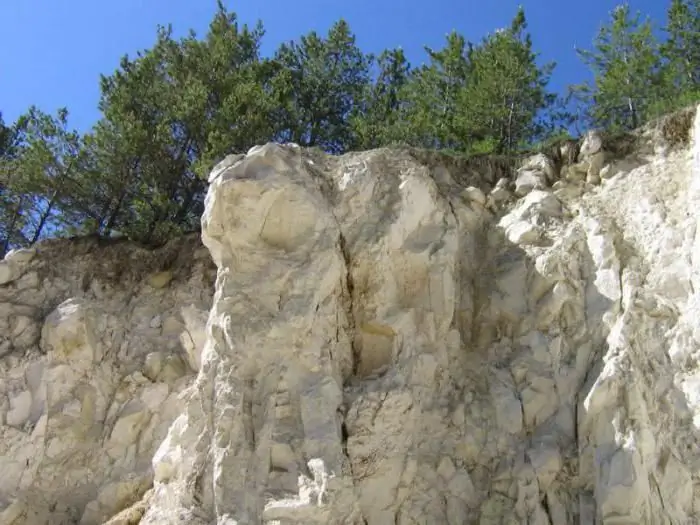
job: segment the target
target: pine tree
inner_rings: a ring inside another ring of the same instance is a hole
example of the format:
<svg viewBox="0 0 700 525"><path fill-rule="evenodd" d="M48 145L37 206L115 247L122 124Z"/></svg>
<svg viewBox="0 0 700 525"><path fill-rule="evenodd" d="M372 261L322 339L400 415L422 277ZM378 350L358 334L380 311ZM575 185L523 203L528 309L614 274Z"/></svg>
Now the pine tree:
<svg viewBox="0 0 700 525"><path fill-rule="evenodd" d="M632 14L628 4L622 4L613 11L610 23L602 28L595 39L593 51L583 50L578 51L580 57L592 70L594 77L593 83L573 87L574 92L588 105L587 118L592 125L610 130L629 130L639 126L653 116L654 108L658 106L662 89L662 65L658 42L654 37L652 25L649 19L642 20L639 13Z"/></svg>
<svg viewBox="0 0 700 525"><path fill-rule="evenodd" d="M2 112L0 112L0 158L4 158L8 154L10 149L13 142L14 135L12 126L7 126L4 121L2 116Z"/></svg>
<svg viewBox="0 0 700 525"><path fill-rule="evenodd" d="M470 51L471 77L466 89L460 93L459 118L462 128L471 135L472 143L467 146L471 149L480 152L508 153L532 143L542 137L546 129L539 117L554 103L556 96L546 90L554 66L553 62L539 66L537 62L538 55L534 51L531 37L527 31L527 23L524 11L521 7L512 21L510 27L490 35Z"/></svg>
<svg viewBox="0 0 700 525"><path fill-rule="evenodd" d="M498 152L507 153L534 142L547 131L541 117L557 98L546 90L554 64L538 65L530 35L526 32L527 24L524 11L520 9L514 18L510 27L490 35L478 44L468 43L463 36L455 32L448 35L445 47L439 50L426 49L431 62L411 72L400 106L403 115L397 120L402 123L401 134L406 142L423 147L455 150L470 153Z"/></svg>
<svg viewBox="0 0 700 525"><path fill-rule="evenodd" d="M2 253L18 245L31 245L49 235L60 235L72 226L74 219L72 197L80 183L79 176L82 146L81 136L75 131L67 128L68 111L64 108L59 110L55 116L49 115L32 106L26 114L21 116L14 131L13 144L6 150L2 163L2 197L3 201L2 228Z"/></svg>
<svg viewBox="0 0 700 525"><path fill-rule="evenodd" d="M407 97L410 111L407 116L415 137L414 142L424 147L463 150L471 137L469 132L459 125L459 112L460 95L466 88L471 69L470 57L471 49L463 36L454 31L448 35L445 47L440 50L425 48L431 62L415 71Z"/></svg>
<svg viewBox="0 0 700 525"><path fill-rule="evenodd" d="M376 62L378 72L374 82L367 85L363 101L351 119L355 141L352 149L370 149L406 140L405 124L403 119L405 91L409 81L411 72L409 64L402 49L393 49L382 52Z"/></svg>
<svg viewBox="0 0 700 525"><path fill-rule="evenodd" d="M26 240L23 235L24 219L23 212L27 203L26 198L22 193L21 183L18 176L16 168L17 164L16 159L20 152L26 123L26 116L22 116L14 123L10 125L5 124L0 113L0 257L4 256L8 249L26 244Z"/></svg>
<svg viewBox="0 0 700 525"><path fill-rule="evenodd" d="M239 27L236 16L219 3L219 8L204 39L198 39L194 33L175 41L170 27L159 27L156 44L133 59L124 57L119 69L101 81L102 95L100 106L105 118L97 125L90 143L97 163L103 173L120 173L117 181L104 181L100 193L107 196L97 225L104 234L115 230L148 242L159 242L177 233L198 228L205 191L204 175L227 153L245 151L256 143L268 141L274 131L269 67L260 60L259 47L263 32L261 24L253 28Z"/></svg>
<svg viewBox="0 0 700 525"><path fill-rule="evenodd" d="M350 117L363 100L369 81L369 67L372 60L356 46L355 37L346 21L340 20L331 27L325 39L313 31L298 41L281 45L274 58L278 73L275 82L275 93L282 106L275 118L281 123L275 137L278 141L293 142L306 146L316 146L333 153L345 151L355 143Z"/></svg>
<svg viewBox="0 0 700 525"><path fill-rule="evenodd" d="M670 111L697 102L700 98L700 0L672 0L668 10L666 31L668 38L661 48L661 53L667 63L666 70L666 82L663 93L666 95L662 106L659 111Z"/></svg>

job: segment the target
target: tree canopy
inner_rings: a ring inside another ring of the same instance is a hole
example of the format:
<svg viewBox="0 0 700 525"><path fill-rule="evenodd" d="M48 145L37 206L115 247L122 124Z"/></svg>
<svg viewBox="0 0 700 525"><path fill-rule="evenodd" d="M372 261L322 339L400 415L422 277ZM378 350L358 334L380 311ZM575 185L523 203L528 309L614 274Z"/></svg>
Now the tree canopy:
<svg viewBox="0 0 700 525"><path fill-rule="evenodd" d="M584 116L588 125L615 131L634 129L651 119L700 99L700 49L700 0L671 0L667 15L667 25L663 28L668 38L664 41L659 41L658 29L649 18L643 18L640 12L633 12L626 2L612 10L610 21L601 28L595 39L591 50L579 50L579 55L585 64L589 66L594 78L590 83L572 86L571 92L585 105Z"/></svg>
<svg viewBox="0 0 700 525"><path fill-rule="evenodd" d="M124 56L115 72L100 77L100 118L86 134L70 129L67 108L50 115L33 106L14 122L5 123L0 112L0 255L15 247L30 245L47 236L84 234L123 235L149 244L198 228L206 187L206 174L220 158L268 141L293 142L335 153L400 144L475 154L513 154L577 126L627 131L657 116L700 99L700 0L671 0L665 25L658 27L625 4L618 6L594 39L591 49L577 51L584 64L591 69L592 81L571 87L567 100L548 88L555 65L540 58L523 9L518 9L508 26L473 42L453 31L440 49L425 48L427 63L413 68L402 49L388 49L376 55L362 52L348 23L341 19L323 35L313 32L281 45L270 57L261 56L264 25L247 26L220 2L206 34L174 38L171 26L158 27L154 45L132 57ZM575 113L567 101L578 104Z"/></svg>

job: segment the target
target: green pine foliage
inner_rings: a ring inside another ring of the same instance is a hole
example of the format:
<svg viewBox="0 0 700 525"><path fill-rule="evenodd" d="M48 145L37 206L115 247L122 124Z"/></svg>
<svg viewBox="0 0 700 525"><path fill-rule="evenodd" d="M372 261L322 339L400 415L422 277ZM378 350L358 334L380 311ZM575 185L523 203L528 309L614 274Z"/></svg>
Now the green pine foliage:
<svg viewBox="0 0 700 525"><path fill-rule="evenodd" d="M668 18L665 30L668 35L668 40L661 45L661 55L665 62L664 75L664 95L660 106L657 112L665 112L683 107L700 100L700 0L672 0L668 12Z"/></svg>
<svg viewBox="0 0 700 525"><path fill-rule="evenodd" d="M13 247L21 245L30 245L45 237L61 231L75 221L79 214L78 208L74 206L74 196L78 194L81 183L80 176L85 158L82 137L75 131L70 130L67 123L68 113L66 109L60 109L55 116L46 114L32 106L11 128L4 128L3 153L0 163L0 236L0 250L3 254Z"/></svg>
<svg viewBox="0 0 700 525"><path fill-rule="evenodd" d="M640 12L633 13L628 3L621 4L612 12L610 21L601 28L595 39L592 50L580 50L579 54L584 63L589 66L594 77L592 82L572 87L571 92L583 108L581 114L587 125L605 129L614 132L634 129L652 119L700 100L700 2L696 0L671 0L665 30L667 37L665 41L658 40L652 20L642 17Z"/></svg>
<svg viewBox="0 0 700 525"><path fill-rule="evenodd" d="M369 70L372 57L364 54L356 45L355 37L346 21L340 20L329 31L325 39L313 32L301 37L300 41L283 44L273 58L278 72L273 83L273 91L280 102L274 138L281 141L293 142L304 146L319 147L329 152L338 153L348 150L356 141L352 127L352 117L364 101L369 80Z"/></svg>
<svg viewBox="0 0 700 525"><path fill-rule="evenodd" d="M557 97L546 89L555 63L537 64L538 55L534 52L531 35L526 32L527 24L524 11L520 9L509 27L487 37L480 45L473 48L471 54L471 79L466 90L462 92L458 102L461 134L471 133L471 140L461 147L466 150L471 146L481 151L505 154L511 153L542 138L545 128L540 116L551 107Z"/></svg>
<svg viewBox="0 0 700 525"><path fill-rule="evenodd" d="M313 32L281 45L271 57L261 57L260 48L265 33L261 23L249 28L220 2L206 34L174 38L170 27L158 27L154 45L132 57L124 56L114 73L100 77L100 120L84 135L69 128L67 109L50 116L33 107L13 123L5 123L0 113L0 256L15 247L31 245L44 237L81 234L120 235L156 245L178 234L198 228L206 189L206 176L216 162L229 153L240 153L267 141L293 142L335 153L400 144L467 154L509 154L534 149L593 126L613 131L632 129L661 114L700 101L700 0L671 0L661 39L652 22L622 3L595 37L592 48L578 53L593 75L590 82L572 87L567 97L559 97L548 89L555 64L541 60L528 29L525 11L519 8L509 25L473 43L457 32L450 33L441 49L426 48L426 63L413 68L401 48L386 50L377 56L362 52L348 23L340 19L324 36Z"/></svg>
<svg viewBox="0 0 700 525"><path fill-rule="evenodd" d="M366 82L360 102L356 105L349 121L353 136L353 149L368 149L380 147L389 144L407 141L410 124L407 120L406 103L406 92L411 76L411 68L402 49L393 49L382 52L376 61L372 61L376 77L375 82Z"/></svg>
<svg viewBox="0 0 700 525"><path fill-rule="evenodd" d="M661 57L659 51L659 44L654 37L651 21L647 19L642 20L640 13L632 13L628 4L622 4L613 11L609 25L603 26L596 37L593 50L580 50L579 54L582 59L591 69L594 75L593 84L578 86L579 93L588 103L588 116L592 125L614 131L635 129L650 117L652 108L658 103L661 68Z"/></svg>

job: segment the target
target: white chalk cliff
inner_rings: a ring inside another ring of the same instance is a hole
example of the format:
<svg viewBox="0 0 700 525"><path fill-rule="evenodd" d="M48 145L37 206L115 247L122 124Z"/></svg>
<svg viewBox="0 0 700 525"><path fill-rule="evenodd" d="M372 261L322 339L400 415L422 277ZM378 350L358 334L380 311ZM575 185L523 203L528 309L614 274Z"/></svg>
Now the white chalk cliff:
<svg viewBox="0 0 700 525"><path fill-rule="evenodd" d="M614 525L700 524L700 113L690 109L620 140L589 134L584 141L521 160L514 170L496 160L469 161L404 149L385 149L334 157L288 145L269 144L224 160L211 174L201 235L184 237L156 250L90 238L48 242L10 253L0 264L0 525L189 524L201 525L442 524Z"/></svg>

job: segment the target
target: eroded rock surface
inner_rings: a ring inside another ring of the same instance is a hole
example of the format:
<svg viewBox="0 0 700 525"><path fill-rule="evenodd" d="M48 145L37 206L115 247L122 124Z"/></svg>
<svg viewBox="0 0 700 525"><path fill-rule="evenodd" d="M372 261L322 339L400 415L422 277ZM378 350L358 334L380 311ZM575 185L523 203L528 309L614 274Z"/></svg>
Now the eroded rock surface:
<svg viewBox="0 0 700 525"><path fill-rule="evenodd" d="M2 439L0 494L5 506L0 523L101 523L113 514L110 524L462 524L686 524L700 522L700 237L700 118L695 118L688 143L669 143L660 124L638 132L633 149L612 148L601 134L590 133L579 149L526 158L510 171L485 163L483 169L391 149L332 157L290 146L269 144L226 159L211 174L201 237L217 268L214 298L209 296L207 253L187 265L162 265L100 294L78 276L88 267L66 266L60 291L31 265L46 264L51 254L15 252L0 267L4 307Z"/></svg>
<svg viewBox="0 0 700 525"><path fill-rule="evenodd" d="M32 250L10 253L3 263L12 267L12 277L0 290L0 462L0 522L4 525L100 524L141 497L153 484L152 457L181 409L179 395L195 377L180 339L194 342L201 352L205 321L197 325L195 311L207 312L211 304L213 276L215 271L197 236L184 237L159 250L150 251L115 241L101 247L95 239L47 242ZM169 283L157 276L170 273Z"/></svg>

